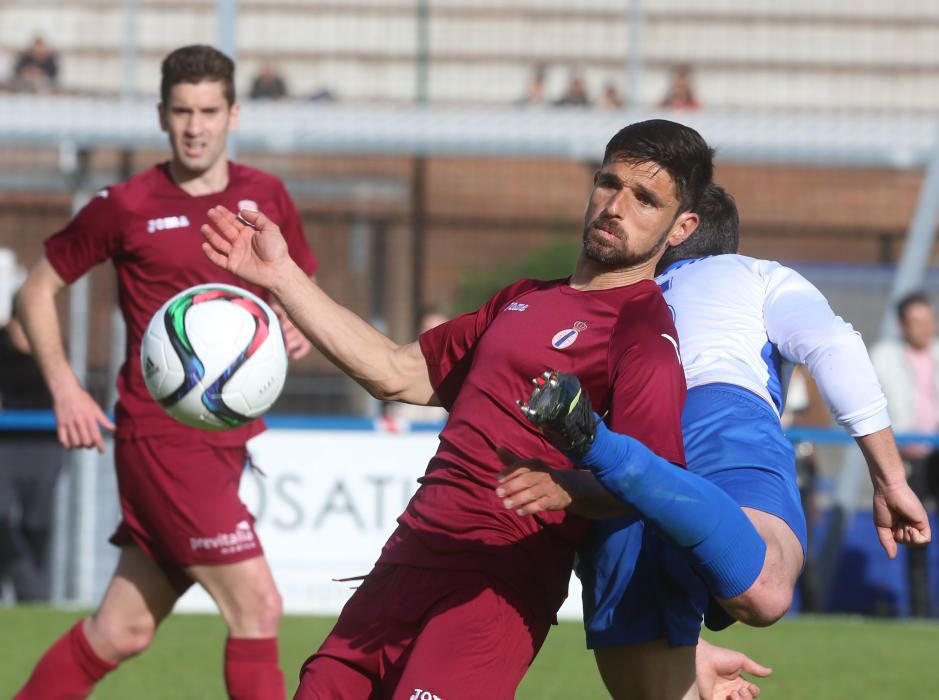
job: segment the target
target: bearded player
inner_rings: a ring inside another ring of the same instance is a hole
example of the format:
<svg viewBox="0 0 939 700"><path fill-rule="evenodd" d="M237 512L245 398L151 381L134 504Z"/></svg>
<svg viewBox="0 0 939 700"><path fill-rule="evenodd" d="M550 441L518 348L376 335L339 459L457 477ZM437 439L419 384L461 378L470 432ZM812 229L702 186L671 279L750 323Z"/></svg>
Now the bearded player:
<svg viewBox="0 0 939 700"><path fill-rule="evenodd" d="M584 533L587 521L562 511L525 519L502 509L494 490L501 466L494 445L503 444L519 454L535 454L561 470L572 465L518 412L515 402L528 377L548 363L579 373L599 410L608 411L612 425L644 442L665 461L684 463L679 420L685 392L670 314L651 275L664 247L687 239L698 222L692 208L712 177L712 151L696 131L670 121L654 120L626 126L609 141L586 207L583 249L570 278L551 281L520 280L499 292L479 310L443 323L406 345L397 344L328 297L293 263L276 225L265 215L241 212L248 225L221 207L210 212L212 226L204 228L206 254L220 266L272 292L312 343L378 399L444 406L450 412L436 453L375 567L345 606L332 632L302 669L297 698L407 698L436 696L449 700L510 697L540 647L566 593L574 552ZM691 653L685 679L694 681L694 659Z"/></svg>
<svg viewBox="0 0 939 700"><path fill-rule="evenodd" d="M169 137L172 159L97 194L62 231L45 241L45 253L22 287L18 309L53 397L59 440L65 447L105 447L101 429L115 429L115 461L122 519L110 542L121 548L117 566L96 613L80 622L49 648L16 698L20 700L45 700L85 698L103 676L150 645L158 626L193 582L199 582L215 600L228 627L223 674L231 698L283 700L286 687L279 667L276 637L282 602L248 512L236 494L246 459L246 441L264 429L261 420L228 432L210 433L183 426L166 415L147 393L139 363L141 337L153 313L169 298L191 285L208 282L236 283L264 296L264 290L246 284L208 262L202 252L199 228L209 207L219 205L244 209L264 208L283 221L286 244L307 280L318 264L307 246L297 212L281 182L271 175L227 160L227 135L237 126L239 111L235 98L233 61L210 46L188 46L172 52L163 60L158 122ZM63 349L55 297L63 289L104 260L111 260L117 273L120 308L127 327L126 357L119 375L114 425L76 378ZM284 317L281 321L289 354L300 358L311 346ZM222 541L218 534L238 532L238 545L204 545Z"/></svg>

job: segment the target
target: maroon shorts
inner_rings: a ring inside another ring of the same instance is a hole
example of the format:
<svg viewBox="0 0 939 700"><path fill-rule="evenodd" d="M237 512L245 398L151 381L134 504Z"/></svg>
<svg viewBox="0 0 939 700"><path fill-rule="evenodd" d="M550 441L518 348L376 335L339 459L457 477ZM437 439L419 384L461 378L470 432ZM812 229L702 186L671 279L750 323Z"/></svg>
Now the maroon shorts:
<svg viewBox="0 0 939 700"><path fill-rule="evenodd" d="M113 544L120 546L134 543L163 568L176 590L182 594L193 582L184 571L188 566L229 564L263 555L263 551L253 525L254 519L237 494L247 455L245 447L214 446L195 441L186 443L170 442L164 438L136 438L115 440L115 464L123 519L110 539Z"/></svg>
<svg viewBox="0 0 939 700"><path fill-rule="evenodd" d="M472 571L437 570L395 565L377 565L346 604L332 632L301 669L300 685L293 700L380 698L395 700L447 700L510 699L544 640L551 624L546 616L534 617L518 594L484 574Z"/></svg>

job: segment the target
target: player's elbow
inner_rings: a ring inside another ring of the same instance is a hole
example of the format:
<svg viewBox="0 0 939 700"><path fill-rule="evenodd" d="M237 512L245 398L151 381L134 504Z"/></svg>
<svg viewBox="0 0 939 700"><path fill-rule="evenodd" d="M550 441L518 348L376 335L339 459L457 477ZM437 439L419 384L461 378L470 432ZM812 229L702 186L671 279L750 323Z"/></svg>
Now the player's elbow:
<svg viewBox="0 0 939 700"><path fill-rule="evenodd" d="M43 259L32 270L18 290L14 300L15 306L14 311L19 318L23 318L33 309L46 303L52 303L56 295L65 285L63 281L47 261Z"/></svg>
<svg viewBox="0 0 939 700"><path fill-rule="evenodd" d="M381 401L398 402L420 405L430 405L433 393L429 386L426 391L421 391L421 387L400 377L396 377L384 381L364 386L372 397Z"/></svg>
<svg viewBox="0 0 939 700"><path fill-rule="evenodd" d="M369 393L378 400L403 402L421 405L426 405L434 398L434 391L429 378L427 364L416 343L406 346L396 346L387 353L382 366L373 368L371 376L360 382Z"/></svg>

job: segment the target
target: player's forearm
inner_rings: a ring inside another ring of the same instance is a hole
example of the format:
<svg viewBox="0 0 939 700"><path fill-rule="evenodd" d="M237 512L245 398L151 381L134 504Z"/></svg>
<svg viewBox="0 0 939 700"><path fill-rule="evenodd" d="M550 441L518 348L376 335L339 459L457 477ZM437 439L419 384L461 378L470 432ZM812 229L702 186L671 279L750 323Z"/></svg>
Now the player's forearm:
<svg viewBox="0 0 939 700"><path fill-rule="evenodd" d="M382 400L396 400L426 405L433 395L425 361L416 344L400 346L354 313L336 302L327 294L296 265L292 264L279 277L271 289L300 331L333 363L375 397Z"/></svg>
<svg viewBox="0 0 939 700"><path fill-rule="evenodd" d="M563 486L571 498L571 502L566 509L582 517L595 520L612 518L627 515L633 512L619 499L603 486L591 472L584 470L576 470L568 472L563 472Z"/></svg>
<svg viewBox="0 0 939 700"><path fill-rule="evenodd" d="M906 483L906 477L904 465L896 444L892 430L888 427L867 435L856 437L855 439L866 460L873 486L879 491L888 490L897 485Z"/></svg>
<svg viewBox="0 0 939 700"><path fill-rule="evenodd" d="M53 398L76 388L79 384L66 355L62 340L61 326L55 301L57 290L39 275L31 274L21 288L17 296L17 315L29 340L33 354Z"/></svg>

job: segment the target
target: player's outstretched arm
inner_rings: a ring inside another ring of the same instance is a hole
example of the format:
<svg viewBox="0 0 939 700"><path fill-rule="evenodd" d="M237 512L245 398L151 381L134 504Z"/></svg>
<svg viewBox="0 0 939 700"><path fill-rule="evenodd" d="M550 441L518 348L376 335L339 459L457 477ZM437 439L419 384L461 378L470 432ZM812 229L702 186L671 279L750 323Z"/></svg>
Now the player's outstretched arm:
<svg viewBox="0 0 939 700"><path fill-rule="evenodd" d="M435 404L436 398L429 377L426 361L417 342L400 346L349 310L337 303L313 282L291 259L279 227L262 213L245 210L237 216L220 205L209 210L210 225L202 225L203 251L212 262L249 282L265 288L275 296L298 329L331 361L378 399L404 401L417 404Z"/></svg>
<svg viewBox="0 0 939 700"><path fill-rule="evenodd" d="M871 434L855 438L866 460L874 489L873 504L873 518L880 542L891 560L897 553L897 545L922 546L931 541L931 529L924 506L907 483L904 466L891 429L886 428Z"/></svg>
<svg viewBox="0 0 939 700"><path fill-rule="evenodd" d="M65 448L94 447L101 453L105 452L101 427L113 431L114 426L103 410L79 383L67 358L62 341L61 327L55 301L56 294L67 286L46 258L42 258L32 270L18 293L16 313L24 328L35 358L52 396L58 439Z"/></svg>
<svg viewBox="0 0 939 700"><path fill-rule="evenodd" d="M271 306L277 316L284 340L284 344L289 358L294 359L299 359L307 355L312 350L312 344L308 338L298 329L292 321L284 308L279 303L273 302Z"/></svg>
<svg viewBox="0 0 939 700"><path fill-rule="evenodd" d="M757 684L743 677L743 672L758 677L767 677L772 673L772 669L762 665L740 652L715 646L700 638L696 653L697 694L692 693L691 697L699 697L703 700L748 700L759 696L761 691Z"/></svg>

